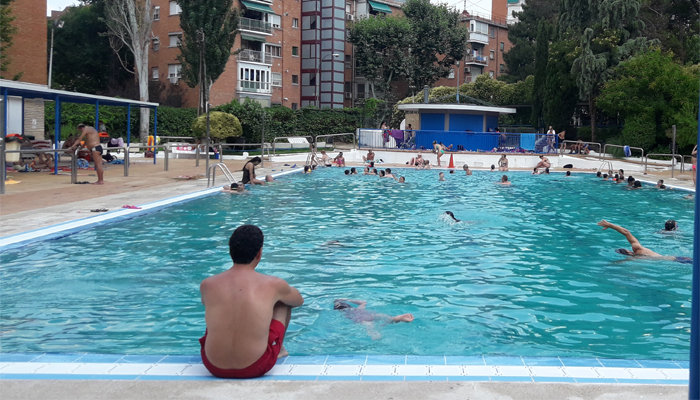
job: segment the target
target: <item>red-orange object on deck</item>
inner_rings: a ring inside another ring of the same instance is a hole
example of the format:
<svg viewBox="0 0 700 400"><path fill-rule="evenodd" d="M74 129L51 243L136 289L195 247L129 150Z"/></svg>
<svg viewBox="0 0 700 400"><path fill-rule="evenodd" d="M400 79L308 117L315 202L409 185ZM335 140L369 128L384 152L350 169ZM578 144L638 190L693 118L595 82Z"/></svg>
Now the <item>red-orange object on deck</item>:
<svg viewBox="0 0 700 400"><path fill-rule="evenodd" d="M448 167L450 169L454 169L455 167L453 159L453 154L450 154L450 159Z"/></svg>

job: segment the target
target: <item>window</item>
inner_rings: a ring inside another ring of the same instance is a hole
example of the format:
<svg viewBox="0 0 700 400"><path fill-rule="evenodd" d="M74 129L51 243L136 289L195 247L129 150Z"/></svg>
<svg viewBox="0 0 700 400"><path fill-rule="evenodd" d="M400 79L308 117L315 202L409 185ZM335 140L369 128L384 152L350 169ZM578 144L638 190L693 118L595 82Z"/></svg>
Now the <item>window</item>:
<svg viewBox="0 0 700 400"><path fill-rule="evenodd" d="M352 82L350 82L346 81L344 85L344 92L349 93L353 92L352 91Z"/></svg>
<svg viewBox="0 0 700 400"><path fill-rule="evenodd" d="M160 6L154 6L153 9L153 18L151 18L155 21L160 20Z"/></svg>
<svg viewBox="0 0 700 400"><path fill-rule="evenodd" d="M298 108L298 104L296 103L292 103L292 105L291 109L293 110L297 110Z"/></svg>
<svg viewBox="0 0 700 400"><path fill-rule="evenodd" d="M489 77L492 78L494 77L494 71L489 71Z"/></svg>
<svg viewBox="0 0 700 400"><path fill-rule="evenodd" d="M181 64L169 64L168 67L168 77L171 83L174 84L178 84L178 82L181 77L181 68L182 68Z"/></svg>
<svg viewBox="0 0 700 400"><path fill-rule="evenodd" d="M500 51L504 51L504 42L500 42Z"/></svg>
<svg viewBox="0 0 700 400"><path fill-rule="evenodd" d="M151 79L155 81L157 81L159 78L159 68L157 67L153 67L151 70Z"/></svg>
<svg viewBox="0 0 700 400"><path fill-rule="evenodd" d="M181 9L177 2L175 1L170 1L169 4L170 11L169 15L178 15L181 13Z"/></svg>
<svg viewBox="0 0 700 400"><path fill-rule="evenodd" d="M272 76L272 86L282 86L282 74L280 73L274 73L273 71Z"/></svg>
<svg viewBox="0 0 700 400"><path fill-rule="evenodd" d="M345 68L349 69L352 68L352 56L347 54L345 56Z"/></svg>
<svg viewBox="0 0 700 400"><path fill-rule="evenodd" d="M297 85L299 84L299 76L297 75L292 75L292 84Z"/></svg>
<svg viewBox="0 0 700 400"><path fill-rule="evenodd" d="M152 41L152 46L153 52L157 52L159 51L159 47L160 43L158 38L154 38Z"/></svg>
<svg viewBox="0 0 700 400"><path fill-rule="evenodd" d="M499 69L501 73L505 71L505 66L504 64L500 64L499 67Z"/></svg>
<svg viewBox="0 0 700 400"><path fill-rule="evenodd" d="M181 39L181 33L173 33L169 34L169 47L177 47Z"/></svg>
<svg viewBox="0 0 700 400"><path fill-rule="evenodd" d="M495 52L494 50L490 50L490 58L491 60L495 59Z"/></svg>
<svg viewBox="0 0 700 400"><path fill-rule="evenodd" d="M299 19L297 18L293 18L292 25L293 28L298 28L299 26Z"/></svg>
<svg viewBox="0 0 700 400"><path fill-rule="evenodd" d="M495 38L495 30L494 28L490 28L490 37Z"/></svg>
<svg viewBox="0 0 700 400"><path fill-rule="evenodd" d="M267 52L273 57L281 57L281 48L280 46L276 46L266 45Z"/></svg>
<svg viewBox="0 0 700 400"><path fill-rule="evenodd" d="M363 99L365 96L365 84L357 84L357 98L359 99Z"/></svg>
<svg viewBox="0 0 700 400"><path fill-rule="evenodd" d="M282 18L278 15L265 13L265 17L266 21L270 23L274 29L275 28L280 29L281 19Z"/></svg>
<svg viewBox="0 0 700 400"><path fill-rule="evenodd" d="M453 67L452 70L451 68L448 76L448 79L454 79L455 77L455 70Z"/></svg>
<svg viewBox="0 0 700 400"><path fill-rule="evenodd" d="M299 48L297 46L293 46L292 49L292 55L295 56L299 56Z"/></svg>
<svg viewBox="0 0 700 400"><path fill-rule="evenodd" d="M351 7L351 3L347 2L345 6L346 12L346 14L351 14L352 12Z"/></svg>

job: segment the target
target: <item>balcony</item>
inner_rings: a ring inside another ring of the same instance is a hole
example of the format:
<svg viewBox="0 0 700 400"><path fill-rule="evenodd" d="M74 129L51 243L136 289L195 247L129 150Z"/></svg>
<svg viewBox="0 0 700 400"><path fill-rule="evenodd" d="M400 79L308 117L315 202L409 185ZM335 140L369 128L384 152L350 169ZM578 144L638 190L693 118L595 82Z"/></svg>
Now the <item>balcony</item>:
<svg viewBox="0 0 700 400"><path fill-rule="evenodd" d="M243 92L249 93L268 94L272 94L271 85L269 82L264 82L245 80L238 80L238 91Z"/></svg>
<svg viewBox="0 0 700 400"><path fill-rule="evenodd" d="M273 59L271 53L265 53L258 51L245 49L236 55L236 59L239 61L249 62L260 63L268 65L272 65Z"/></svg>
<svg viewBox="0 0 700 400"><path fill-rule="evenodd" d="M470 29L469 34L469 38L468 42L473 42L483 44L489 44L489 38L488 34L476 31L471 31Z"/></svg>
<svg viewBox="0 0 700 400"><path fill-rule="evenodd" d="M473 64L477 65L486 66L488 65L488 60L486 56L481 56L479 55L475 56L467 55L465 58L465 63L466 65Z"/></svg>
<svg viewBox="0 0 700 400"><path fill-rule="evenodd" d="M242 30L250 31L254 32L267 34L272 35L272 27L271 23L260 20L253 19L241 17L239 24L239 29Z"/></svg>

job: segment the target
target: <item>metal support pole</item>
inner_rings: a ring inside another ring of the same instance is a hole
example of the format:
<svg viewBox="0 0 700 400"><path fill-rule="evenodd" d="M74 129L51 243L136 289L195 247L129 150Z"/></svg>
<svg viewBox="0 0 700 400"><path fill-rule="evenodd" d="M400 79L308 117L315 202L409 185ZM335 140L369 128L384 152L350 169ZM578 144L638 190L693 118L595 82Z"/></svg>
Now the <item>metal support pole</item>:
<svg viewBox="0 0 700 400"><path fill-rule="evenodd" d="M672 128L673 133L672 146L672 151L671 151L674 156L673 158L672 156L672 173L671 177L674 178L675 164L675 156L676 136L676 125L673 125Z"/></svg>
<svg viewBox="0 0 700 400"><path fill-rule="evenodd" d="M165 157L164 164L164 171L168 171L169 165L168 166L169 160L169 149L170 145L168 144L167 143L164 147L164 159Z"/></svg>
<svg viewBox="0 0 700 400"><path fill-rule="evenodd" d="M5 142L4 137L0 137L0 164L2 167L2 171L0 174L0 194L5 194L6 167L5 162Z"/></svg>
<svg viewBox="0 0 700 400"><path fill-rule="evenodd" d="M95 113L95 121L94 125L95 129L99 132L99 101L98 99L95 103L96 108Z"/></svg>
<svg viewBox="0 0 700 400"><path fill-rule="evenodd" d="M61 106L60 97L57 95L55 98L55 121L54 134L56 139L58 139L61 133ZM54 157L54 175L58 175L58 157ZM55 149L58 149L58 145L56 145Z"/></svg>
<svg viewBox="0 0 700 400"><path fill-rule="evenodd" d="M210 156L209 152L210 144L210 118L209 105L208 101L205 102L206 112L206 153L205 151L206 157L206 162L207 178L209 175L209 168Z"/></svg>
<svg viewBox="0 0 700 400"><path fill-rule="evenodd" d="M0 194L5 194L6 165L5 162L5 139L7 135L8 121L8 103L7 88L3 88L3 117L2 138L0 138L2 141L2 146L0 149L0 161L2 161L2 174L0 174L0 178L2 179L2 183L0 183Z"/></svg>
<svg viewBox="0 0 700 400"><path fill-rule="evenodd" d="M71 158L71 183L73 184L77 183L77 157L78 149L76 149L70 152Z"/></svg>
<svg viewBox="0 0 700 400"><path fill-rule="evenodd" d="M263 108L262 111L262 122L261 143L261 167L264 167L264 143L265 123L265 112Z"/></svg>
<svg viewBox="0 0 700 400"><path fill-rule="evenodd" d="M196 162L195 167L199 167L200 146L200 144L196 144L195 147L195 156Z"/></svg>
<svg viewBox="0 0 700 400"><path fill-rule="evenodd" d="M131 106L130 103L127 107L127 146L131 145L130 144L131 126ZM128 148L127 151L128 153Z"/></svg>
<svg viewBox="0 0 700 400"><path fill-rule="evenodd" d="M128 177L129 175L129 163L130 165L129 157L129 153L128 148L127 146L124 157L125 169L125 176Z"/></svg>
<svg viewBox="0 0 700 400"><path fill-rule="evenodd" d="M157 109L158 108L154 107L154 127L153 154L154 165L156 164L157 144Z"/></svg>
<svg viewBox="0 0 700 400"><path fill-rule="evenodd" d="M50 57L49 62L48 83L48 87L50 90L52 83L52 65L53 57L54 37L54 32L55 28L53 27L52 26L51 33L51 38Z"/></svg>

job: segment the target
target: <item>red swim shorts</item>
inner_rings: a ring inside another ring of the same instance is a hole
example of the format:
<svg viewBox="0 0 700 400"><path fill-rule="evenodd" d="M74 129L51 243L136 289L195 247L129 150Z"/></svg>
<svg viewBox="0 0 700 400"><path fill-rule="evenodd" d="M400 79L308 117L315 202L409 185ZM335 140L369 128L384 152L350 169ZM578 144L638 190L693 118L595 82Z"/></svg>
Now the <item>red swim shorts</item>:
<svg viewBox="0 0 700 400"><path fill-rule="evenodd" d="M203 363L212 375L221 378L253 378L260 377L273 368L276 363L278 356L282 346L285 333L285 327L280 321L273 319L270 325L268 344L266 351L258 360L248 367L241 369L222 369L215 366L207 359L205 352L205 345L207 333L199 340L201 347L201 355Z"/></svg>

